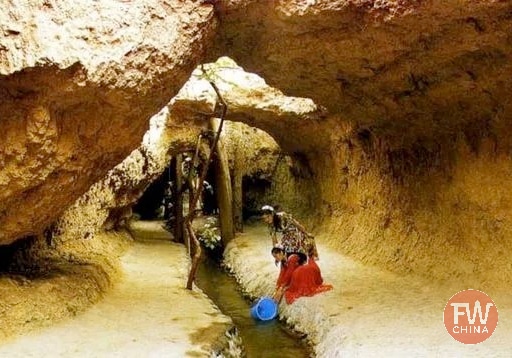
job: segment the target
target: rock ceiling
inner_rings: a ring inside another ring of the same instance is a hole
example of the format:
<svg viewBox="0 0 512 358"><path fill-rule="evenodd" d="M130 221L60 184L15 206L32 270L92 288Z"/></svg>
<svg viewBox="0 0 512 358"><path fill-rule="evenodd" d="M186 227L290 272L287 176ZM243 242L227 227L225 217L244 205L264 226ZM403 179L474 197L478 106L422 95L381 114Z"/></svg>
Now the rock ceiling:
<svg viewBox="0 0 512 358"><path fill-rule="evenodd" d="M213 58L220 54L230 56L247 71L259 74L271 85L282 90L287 95L311 98L317 103L340 115L344 121L350 121L379 135L391 137L397 145L406 145L419 139L429 139L474 126L475 122L494 122L510 116L512 85L508 79L512 73L512 3L508 1L446 1L324 0L253 2L247 6L218 7L221 20Z"/></svg>

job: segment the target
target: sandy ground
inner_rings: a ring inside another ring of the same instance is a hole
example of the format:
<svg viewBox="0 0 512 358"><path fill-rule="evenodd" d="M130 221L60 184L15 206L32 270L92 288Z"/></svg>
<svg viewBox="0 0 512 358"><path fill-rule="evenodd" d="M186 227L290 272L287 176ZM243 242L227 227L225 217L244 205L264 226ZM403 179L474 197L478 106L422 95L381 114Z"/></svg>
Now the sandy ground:
<svg viewBox="0 0 512 358"><path fill-rule="evenodd" d="M133 246L122 259L124 278L104 299L86 312L48 328L42 329L8 342L0 347L0 357L166 357L195 357L208 356L214 342L218 340L232 324L230 318L223 315L200 290L189 291L184 288L189 265L184 246L170 243L168 235L160 226L160 222L140 222L133 225L138 238Z"/></svg>
<svg viewBox="0 0 512 358"><path fill-rule="evenodd" d="M319 263L325 282L334 285L334 290L313 297L301 298L291 305L281 304L279 315L298 330L308 334L308 338L313 346L317 357L504 357L512 357L512 297L506 291L486 290L485 286L471 288L483 290L492 298L498 308L499 316L498 326L492 336L482 343L475 345L465 345L454 340L446 331L443 321L443 310L449 298L459 291L467 289L456 282L440 283L413 276L401 276L372 267L366 267L324 246L319 239L318 246L320 257ZM256 296L272 293L278 273L270 254L271 244L267 229L261 225L247 227L227 248L225 259L227 265L231 267L246 290Z"/></svg>
<svg viewBox="0 0 512 358"><path fill-rule="evenodd" d="M170 243L168 235L157 222L138 222L134 228L139 239L122 259L124 278L102 301L87 311L51 327L38 330L0 345L0 357L194 357L207 356L213 345L231 325L231 320L220 313L211 301L199 290L191 292L184 289L189 262L183 246ZM483 290L492 297L499 310L499 324L492 337L478 345L464 345L452 339L446 331L442 320L444 307L451 296L464 288L456 282L435 282L412 276L401 276L372 267L366 267L324 246L320 240L318 244L321 259L319 263L326 282L334 285L334 290L314 297L302 298L289 306L282 302L280 309L281 317L298 330L307 334L317 357L510 357L512 353L512 299L506 291L488 290L483 286L474 288ZM261 225L249 226L229 245L226 254L226 263L233 268L245 289L255 297L272 292L278 272L270 255L270 241L266 228Z"/></svg>

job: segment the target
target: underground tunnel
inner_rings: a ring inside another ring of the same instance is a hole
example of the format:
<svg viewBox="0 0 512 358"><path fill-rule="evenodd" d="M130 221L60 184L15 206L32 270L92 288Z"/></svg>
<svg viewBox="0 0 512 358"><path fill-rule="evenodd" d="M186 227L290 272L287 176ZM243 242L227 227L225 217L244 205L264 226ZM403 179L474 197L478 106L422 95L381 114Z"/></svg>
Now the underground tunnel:
<svg viewBox="0 0 512 358"><path fill-rule="evenodd" d="M210 184L215 197L212 211L204 211L202 193L193 220L197 234L208 216L216 216L212 229L222 242L221 265L234 276L247 301L273 293L280 272L271 254L273 240L261 218L263 205L278 207L299 222L318 245L318 266L331 291L279 305L280 328L304 344L310 356L506 356L510 350L510 300L506 291L511 280L510 163L510 95L512 8L508 1L441 2L395 1L140 1L109 1L69 4L51 1L20 4L8 1L0 12L0 138L0 314L2 325L0 355L24 357L51 348L54 356L86 356L85 332L96 342L94 354L197 356L244 356L244 334L235 329L237 312L226 314L190 279L195 255L189 243L196 231L188 231L191 195L176 176L178 159L198 157L197 178ZM480 345L463 344L447 331L442 312L451 296L468 289L479 290L493 298L493 316L499 311L500 326ZM186 194L180 202L165 199L168 182L173 181L173 192ZM210 149L214 137L198 140L202 134L219 132L218 143ZM168 203L175 221L166 226ZM210 154L209 170L201 170Z"/></svg>

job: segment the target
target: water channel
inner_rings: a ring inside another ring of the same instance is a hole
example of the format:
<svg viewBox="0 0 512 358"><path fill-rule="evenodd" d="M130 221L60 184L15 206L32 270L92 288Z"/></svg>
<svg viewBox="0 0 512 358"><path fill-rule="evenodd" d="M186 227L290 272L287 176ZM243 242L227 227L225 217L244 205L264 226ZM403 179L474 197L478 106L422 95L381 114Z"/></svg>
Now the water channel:
<svg viewBox="0 0 512 358"><path fill-rule="evenodd" d="M204 258L197 272L196 283L215 303L225 315L230 316L238 329L248 358L302 358L311 357L310 349L299 337L276 319L268 322L255 321L250 314L250 302L243 297L234 278L221 269L215 261L209 258Z"/></svg>

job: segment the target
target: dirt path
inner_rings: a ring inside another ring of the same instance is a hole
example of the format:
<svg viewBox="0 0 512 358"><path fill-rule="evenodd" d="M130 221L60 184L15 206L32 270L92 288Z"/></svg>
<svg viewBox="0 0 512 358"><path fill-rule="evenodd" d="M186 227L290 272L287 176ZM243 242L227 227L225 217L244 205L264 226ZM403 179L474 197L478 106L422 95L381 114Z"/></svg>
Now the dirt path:
<svg viewBox="0 0 512 358"><path fill-rule="evenodd" d="M443 283L428 281L423 278L411 276L401 276L372 267L366 267L322 245L320 240L318 244L320 258L319 264L326 282L334 285L335 290L312 297L302 298L291 305L281 304L280 311L290 324L307 333L313 344L317 357L510 357L512 350L512 298L506 291L487 290L485 286L472 288L484 290L494 300L499 312L499 322L495 332L489 339L479 345L465 345L456 341L446 332L443 322L443 310L449 298L460 290L467 289L456 282ZM271 245L267 230L261 224L247 228L228 248L226 259L248 291L257 296L272 292L278 272L270 255Z"/></svg>
<svg viewBox="0 0 512 358"><path fill-rule="evenodd" d="M184 287L189 263L183 246L169 243L169 238L158 222L139 222L134 227L138 239L122 260L125 277L102 301L83 314L46 329L39 330L0 346L0 357L166 357L207 356L211 343L222 337L231 324L231 320L215 308L210 300L200 291L187 291Z"/></svg>

